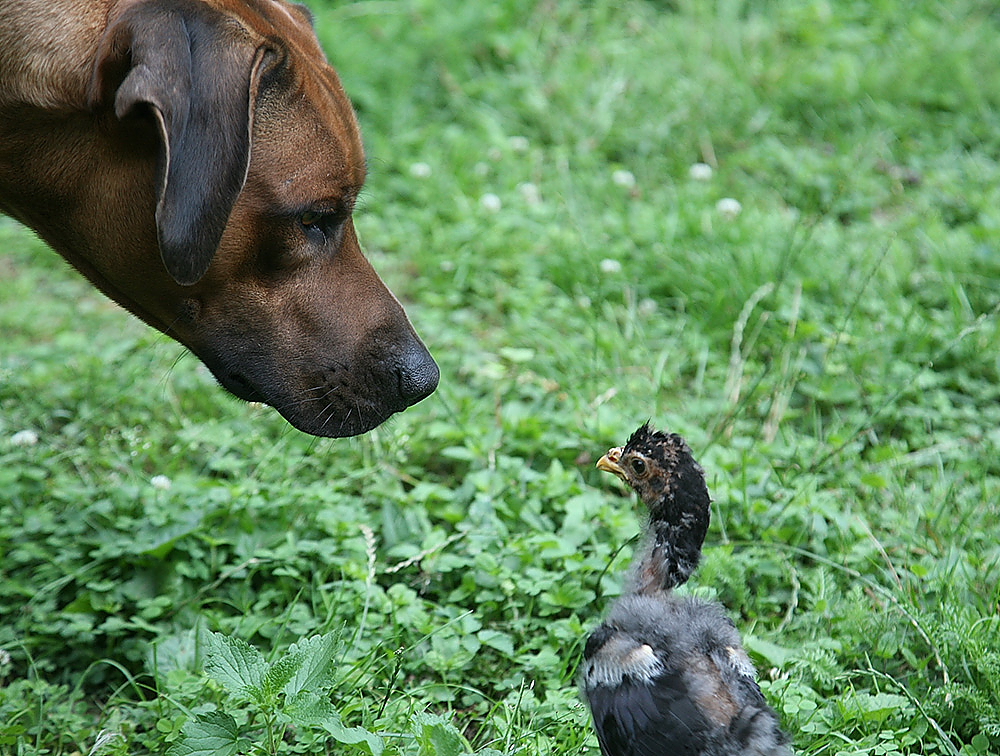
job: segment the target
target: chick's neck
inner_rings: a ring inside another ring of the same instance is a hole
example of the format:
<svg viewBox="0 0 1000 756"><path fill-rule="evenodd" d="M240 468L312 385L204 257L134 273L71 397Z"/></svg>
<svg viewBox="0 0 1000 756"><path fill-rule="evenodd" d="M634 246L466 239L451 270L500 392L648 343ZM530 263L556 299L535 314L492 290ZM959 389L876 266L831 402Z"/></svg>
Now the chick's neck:
<svg viewBox="0 0 1000 756"><path fill-rule="evenodd" d="M709 516L707 508L704 512L688 512L677 522L654 518L650 520L643 543L633 564L630 592L647 595L668 591L686 582L697 567L701 556L701 550L708 528Z"/></svg>

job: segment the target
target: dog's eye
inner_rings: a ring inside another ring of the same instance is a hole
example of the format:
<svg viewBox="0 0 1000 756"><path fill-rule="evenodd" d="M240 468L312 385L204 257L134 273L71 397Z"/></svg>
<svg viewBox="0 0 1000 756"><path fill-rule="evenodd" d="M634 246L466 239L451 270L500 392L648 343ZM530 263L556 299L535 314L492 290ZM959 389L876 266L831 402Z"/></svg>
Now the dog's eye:
<svg viewBox="0 0 1000 756"><path fill-rule="evenodd" d="M324 239L329 235L333 225L332 220L332 214L313 210L308 210L301 213L298 220L305 231L310 234L319 235Z"/></svg>
<svg viewBox="0 0 1000 756"><path fill-rule="evenodd" d="M315 211L305 211L300 215L299 220L302 225L307 228L316 227L320 222L323 216L322 213Z"/></svg>
<svg viewBox="0 0 1000 756"><path fill-rule="evenodd" d="M347 213L336 211L332 212L315 210L307 210L300 213L298 217L298 222L309 237L315 242L321 244L333 243L338 244L341 237Z"/></svg>

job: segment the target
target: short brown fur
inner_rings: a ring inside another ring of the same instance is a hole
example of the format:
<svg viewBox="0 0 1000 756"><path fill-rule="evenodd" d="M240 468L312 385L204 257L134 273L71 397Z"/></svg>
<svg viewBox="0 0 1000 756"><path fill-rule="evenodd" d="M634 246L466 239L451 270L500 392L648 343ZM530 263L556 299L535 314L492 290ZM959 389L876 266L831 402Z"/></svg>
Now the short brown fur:
<svg viewBox="0 0 1000 756"><path fill-rule="evenodd" d="M362 254L350 214L365 177L365 158L356 119L337 76L324 57L305 9L281 0L22 0L0 3L0 210L27 224L103 292L139 317L192 350L235 396L271 404L299 429L322 436L346 436L366 431L435 390L439 371L400 306Z"/></svg>

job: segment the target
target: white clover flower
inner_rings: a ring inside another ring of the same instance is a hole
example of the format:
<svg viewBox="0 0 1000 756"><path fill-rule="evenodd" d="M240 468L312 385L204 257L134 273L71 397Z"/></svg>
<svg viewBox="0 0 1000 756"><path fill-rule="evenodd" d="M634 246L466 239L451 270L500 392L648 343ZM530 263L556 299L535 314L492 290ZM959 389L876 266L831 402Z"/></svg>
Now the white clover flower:
<svg viewBox="0 0 1000 756"><path fill-rule="evenodd" d="M38 443L39 439L38 433L30 429L26 429L14 433L10 438L11 445L16 446L32 446Z"/></svg>
<svg viewBox="0 0 1000 756"><path fill-rule="evenodd" d="M482 208L489 212L497 212L501 210L502 206L502 202L499 196L494 193L484 193L480 199L480 204Z"/></svg>
<svg viewBox="0 0 1000 756"><path fill-rule="evenodd" d="M657 304L655 300L651 298L644 298L638 303L637 310L639 315L645 317L650 317L657 311Z"/></svg>
<svg viewBox="0 0 1000 756"><path fill-rule="evenodd" d="M539 188L534 183L528 182L523 182L516 187L527 205L536 206L541 204L541 197Z"/></svg>
<svg viewBox="0 0 1000 756"><path fill-rule="evenodd" d="M689 177L694 180L705 181L710 180L713 175L713 170L711 165L701 162L699 162L692 165L689 170Z"/></svg>
<svg viewBox="0 0 1000 756"><path fill-rule="evenodd" d="M172 485L170 478L161 474L151 478L150 483L156 489L165 491L170 489Z"/></svg>
<svg viewBox="0 0 1000 756"><path fill-rule="evenodd" d="M732 219L738 216L742 210L742 204L736 199L727 197L719 200L716 204L716 209L718 213L728 219Z"/></svg>
<svg viewBox="0 0 1000 756"><path fill-rule="evenodd" d="M432 168L427 162L415 162L410 167L410 174L417 178L426 178L432 175Z"/></svg>
<svg viewBox="0 0 1000 756"><path fill-rule="evenodd" d="M610 275L620 273L622 269L621 263L617 260L607 258L600 261L600 269L602 273Z"/></svg>
<svg viewBox="0 0 1000 756"><path fill-rule="evenodd" d="M636 176L629 170L620 169L614 171L612 175L612 180L614 184L627 188L633 188L636 184Z"/></svg>
<svg viewBox="0 0 1000 756"><path fill-rule="evenodd" d="M516 152L526 152L530 146L529 140L523 136L511 136L509 139L509 144L511 149Z"/></svg>

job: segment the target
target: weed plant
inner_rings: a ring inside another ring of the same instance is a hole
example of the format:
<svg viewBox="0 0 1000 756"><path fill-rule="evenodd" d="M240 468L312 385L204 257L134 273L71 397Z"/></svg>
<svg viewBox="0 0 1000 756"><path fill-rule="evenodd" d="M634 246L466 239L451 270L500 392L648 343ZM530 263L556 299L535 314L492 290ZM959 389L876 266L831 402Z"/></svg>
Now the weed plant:
<svg viewBox="0 0 1000 756"><path fill-rule="evenodd" d="M314 2L317 30L359 111L371 167L357 222L370 257L404 304L443 369L439 392L363 438L331 441L294 432L271 410L228 399L191 355L104 300L24 229L0 219L0 753L17 754L562 754L599 753L574 681L584 639L617 592L639 523L633 501L616 481L593 470L595 458L646 419L686 435L707 470L715 507L703 564L689 588L725 604L760 669L762 686L803 755L1000 754L1000 115L1000 13L987 0L715 0L565 0Z"/></svg>

